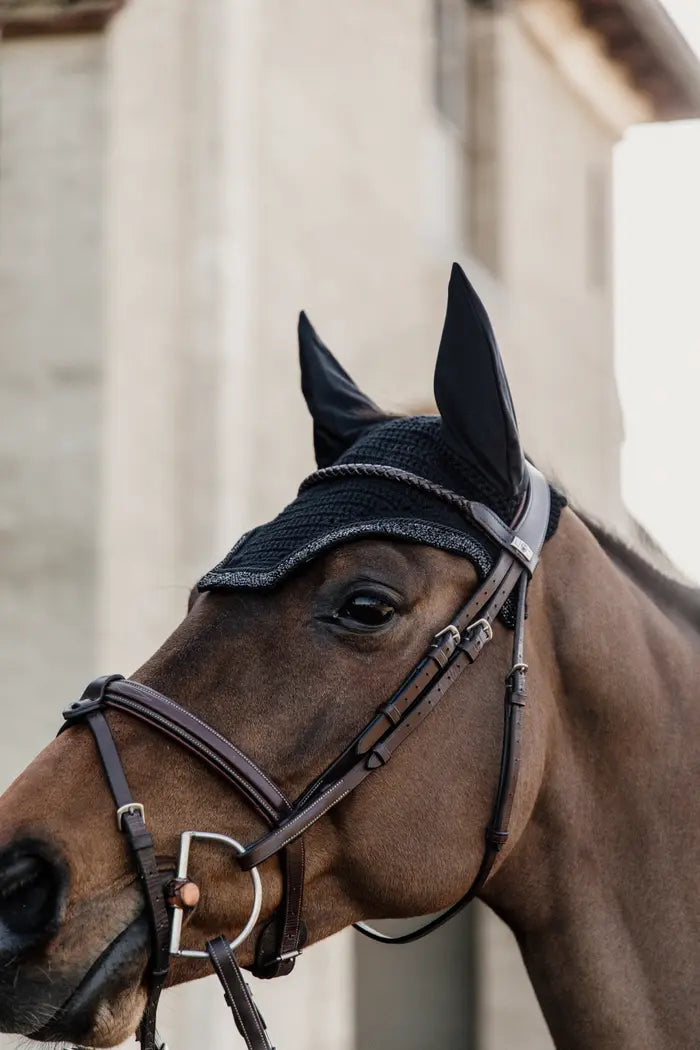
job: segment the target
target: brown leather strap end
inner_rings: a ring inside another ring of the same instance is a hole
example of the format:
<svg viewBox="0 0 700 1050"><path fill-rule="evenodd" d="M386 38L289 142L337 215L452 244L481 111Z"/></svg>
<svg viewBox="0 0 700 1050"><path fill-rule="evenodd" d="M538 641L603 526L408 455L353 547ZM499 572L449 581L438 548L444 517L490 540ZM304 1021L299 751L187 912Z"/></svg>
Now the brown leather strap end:
<svg viewBox="0 0 700 1050"><path fill-rule="evenodd" d="M248 1050L275 1050L268 1037L265 1022L253 999L252 994L244 978L229 944L224 937L220 936L207 942L206 948L218 977L223 987L225 999L232 1011L236 1025L244 1039Z"/></svg>

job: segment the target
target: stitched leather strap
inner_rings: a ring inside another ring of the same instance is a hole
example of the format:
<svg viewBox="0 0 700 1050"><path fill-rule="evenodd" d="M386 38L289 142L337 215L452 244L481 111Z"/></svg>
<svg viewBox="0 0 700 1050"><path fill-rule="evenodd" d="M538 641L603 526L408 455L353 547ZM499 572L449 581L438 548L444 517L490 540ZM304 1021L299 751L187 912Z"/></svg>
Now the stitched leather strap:
<svg viewBox="0 0 700 1050"><path fill-rule="evenodd" d="M291 808L290 803L278 788L254 762L233 744L193 713L162 694L141 683L130 680L112 680L105 690L104 701L110 706L123 710L172 738L214 769L240 791L267 822L276 820Z"/></svg>
<svg viewBox="0 0 700 1050"><path fill-rule="evenodd" d="M509 578L510 569L502 576L499 565L507 555L503 555L484 587L495 593L499 608L504 600L503 592L517 585L518 591L511 670L506 677L502 746L498 780L491 817L485 832L485 848L477 874L463 897L439 915L409 933L392 937L363 923L354 923L355 930L378 942L400 945L414 942L435 931L464 909L483 887L493 868L497 855L508 839L510 818L519 775L523 717L526 697L525 680L527 666L524 662L524 634L529 573L520 570L514 585ZM528 465L530 477L528 501L524 509L525 522L521 522L520 534L533 548L535 565L544 543L549 512L549 491L544 478ZM463 637L458 646L468 655L477 654L482 650ZM470 602L455 622L460 627L467 616L474 611ZM493 620L493 606L483 618Z"/></svg>
<svg viewBox="0 0 700 1050"><path fill-rule="evenodd" d="M265 1022L253 999L251 991L244 978L229 944L222 935L207 942L206 949L224 990L224 997L232 1012L237 1027L244 1039L248 1050L275 1050L268 1037Z"/></svg>

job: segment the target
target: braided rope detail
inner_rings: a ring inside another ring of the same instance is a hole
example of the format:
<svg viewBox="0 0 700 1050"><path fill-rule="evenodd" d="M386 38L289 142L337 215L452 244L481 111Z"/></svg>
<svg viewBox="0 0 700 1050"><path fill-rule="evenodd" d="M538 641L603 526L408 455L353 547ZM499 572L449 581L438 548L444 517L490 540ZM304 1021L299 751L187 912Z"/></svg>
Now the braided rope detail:
<svg viewBox="0 0 700 1050"><path fill-rule="evenodd" d="M345 477L371 477L402 482L438 498L452 506L467 516L470 520L475 521L473 502L444 487L405 470L385 465L359 463L335 464L318 470L303 480L298 490L299 494L319 483Z"/></svg>

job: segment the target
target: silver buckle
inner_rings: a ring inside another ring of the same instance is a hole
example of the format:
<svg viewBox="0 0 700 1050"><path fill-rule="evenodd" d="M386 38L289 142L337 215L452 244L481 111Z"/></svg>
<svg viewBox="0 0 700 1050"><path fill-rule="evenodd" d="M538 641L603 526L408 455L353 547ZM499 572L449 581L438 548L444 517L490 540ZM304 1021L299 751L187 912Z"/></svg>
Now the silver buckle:
<svg viewBox="0 0 700 1050"><path fill-rule="evenodd" d="M486 634L488 641L491 641L493 637L493 630L490 622L486 618L481 618L471 623L466 630L469 635L470 633L480 626Z"/></svg>
<svg viewBox="0 0 700 1050"><path fill-rule="evenodd" d="M189 879L187 870L190 850L192 840L203 840L221 843L233 849L237 856L245 852L245 847L231 837L218 833L211 832L185 831L180 836L180 848L176 879ZM232 951L245 941L255 927L260 914L262 903L262 886L257 867L253 867L249 871L253 885L254 897L250 915L242 930L229 944ZM180 948L183 919L183 909L174 904L169 949L171 956L209 959L208 951Z"/></svg>
<svg viewBox="0 0 700 1050"><path fill-rule="evenodd" d="M520 662L513 665L510 670L506 676L506 682L509 683L516 673L526 674L529 669L529 665L524 662Z"/></svg>
<svg viewBox="0 0 700 1050"><path fill-rule="evenodd" d="M145 824L145 812L143 804L136 802L130 802L130 803L120 807L116 810L117 826L121 832L123 828L122 819L125 814L139 812Z"/></svg>
<svg viewBox="0 0 700 1050"><path fill-rule="evenodd" d="M461 635L458 629L454 624L450 623L440 631L436 633L433 639L434 643L439 643L439 641L445 634L449 634L452 636L455 647L461 642Z"/></svg>

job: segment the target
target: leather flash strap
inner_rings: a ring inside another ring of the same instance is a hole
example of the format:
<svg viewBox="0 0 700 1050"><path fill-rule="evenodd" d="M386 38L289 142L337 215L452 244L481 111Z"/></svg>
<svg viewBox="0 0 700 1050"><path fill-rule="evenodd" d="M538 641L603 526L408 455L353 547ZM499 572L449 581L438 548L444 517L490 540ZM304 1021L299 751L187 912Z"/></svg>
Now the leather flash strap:
<svg viewBox="0 0 700 1050"><path fill-rule="evenodd" d="M224 997L232 1012L236 1025L246 1044L247 1050L275 1050L268 1037L265 1022L253 999L250 989L245 980L229 944L222 935L206 942L206 949L211 959L212 964L224 990Z"/></svg>

